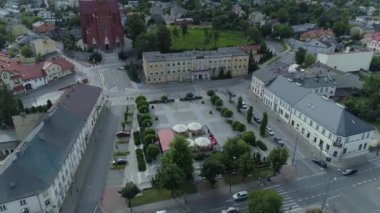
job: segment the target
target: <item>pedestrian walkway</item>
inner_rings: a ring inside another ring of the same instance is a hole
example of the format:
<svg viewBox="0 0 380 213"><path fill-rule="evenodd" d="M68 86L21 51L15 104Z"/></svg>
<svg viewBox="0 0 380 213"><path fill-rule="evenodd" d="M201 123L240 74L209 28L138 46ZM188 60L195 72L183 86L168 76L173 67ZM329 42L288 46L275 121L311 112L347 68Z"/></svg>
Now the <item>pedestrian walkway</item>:
<svg viewBox="0 0 380 213"><path fill-rule="evenodd" d="M378 167L380 167L380 158L376 158L369 161L369 162L375 166Z"/></svg>
<svg viewBox="0 0 380 213"><path fill-rule="evenodd" d="M271 189L275 191L280 195L282 196L283 200L282 205L281 212L297 212L301 210L302 210L295 200L289 195L289 192L287 192L280 186L282 185L274 185L274 186L266 188L267 189Z"/></svg>

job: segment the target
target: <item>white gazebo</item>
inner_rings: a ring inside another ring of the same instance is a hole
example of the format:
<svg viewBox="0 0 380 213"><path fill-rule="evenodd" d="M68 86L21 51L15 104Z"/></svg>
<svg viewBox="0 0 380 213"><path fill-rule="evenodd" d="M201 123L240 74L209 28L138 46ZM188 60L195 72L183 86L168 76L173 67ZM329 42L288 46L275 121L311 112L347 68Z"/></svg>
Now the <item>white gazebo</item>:
<svg viewBox="0 0 380 213"><path fill-rule="evenodd" d="M189 123L187 126L187 127L190 131L194 131L194 132L198 131L202 129L202 125L201 124L196 122L191 122L193 123Z"/></svg>
<svg viewBox="0 0 380 213"><path fill-rule="evenodd" d="M174 125L172 129L177 133L186 133L188 129L186 125L182 124L178 124Z"/></svg>
<svg viewBox="0 0 380 213"><path fill-rule="evenodd" d="M211 142L207 137L199 137L194 140L196 141L194 141L197 146L202 147L206 147L210 146Z"/></svg>

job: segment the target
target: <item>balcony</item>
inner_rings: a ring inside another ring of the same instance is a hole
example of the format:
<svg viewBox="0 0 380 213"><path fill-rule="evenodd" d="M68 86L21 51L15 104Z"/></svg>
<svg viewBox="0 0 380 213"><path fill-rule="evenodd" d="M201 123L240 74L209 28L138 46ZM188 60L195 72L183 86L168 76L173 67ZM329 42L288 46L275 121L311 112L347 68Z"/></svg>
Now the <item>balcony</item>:
<svg viewBox="0 0 380 213"><path fill-rule="evenodd" d="M334 142L333 145L333 147L342 148L343 143L342 145L342 143Z"/></svg>

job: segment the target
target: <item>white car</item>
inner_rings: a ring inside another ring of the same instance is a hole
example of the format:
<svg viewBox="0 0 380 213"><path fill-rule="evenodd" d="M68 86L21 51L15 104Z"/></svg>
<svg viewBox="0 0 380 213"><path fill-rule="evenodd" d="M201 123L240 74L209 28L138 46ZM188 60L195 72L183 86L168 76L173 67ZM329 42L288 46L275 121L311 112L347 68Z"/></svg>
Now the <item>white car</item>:
<svg viewBox="0 0 380 213"><path fill-rule="evenodd" d="M239 213L239 208L235 207L228 207L227 209L223 210L222 209L222 213Z"/></svg>
<svg viewBox="0 0 380 213"><path fill-rule="evenodd" d="M242 109L247 109L248 108L245 102L243 100L242 102Z"/></svg>
<svg viewBox="0 0 380 213"><path fill-rule="evenodd" d="M235 201L239 201L244 200L248 198L248 192L246 191L241 191L239 192L238 192L234 194L233 193L233 198Z"/></svg>
<svg viewBox="0 0 380 213"><path fill-rule="evenodd" d="M122 66L120 66L116 69L120 70L124 70L124 67Z"/></svg>
<svg viewBox="0 0 380 213"><path fill-rule="evenodd" d="M266 130L267 133L269 134L267 135L274 136L274 134L273 130L269 127L267 125Z"/></svg>

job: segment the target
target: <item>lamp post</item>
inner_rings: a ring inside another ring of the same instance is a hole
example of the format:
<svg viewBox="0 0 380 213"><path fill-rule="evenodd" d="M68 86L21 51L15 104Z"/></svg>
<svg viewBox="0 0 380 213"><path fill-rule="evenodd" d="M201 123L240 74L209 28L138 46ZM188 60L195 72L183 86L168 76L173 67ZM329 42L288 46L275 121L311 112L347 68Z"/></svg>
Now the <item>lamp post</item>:
<svg viewBox="0 0 380 213"><path fill-rule="evenodd" d="M233 156L233 163L230 175L230 184L229 191L232 192L232 176L234 168L234 163L236 158L237 157Z"/></svg>
<svg viewBox="0 0 380 213"><path fill-rule="evenodd" d="M297 135L295 145L293 153L292 161L292 165L294 165L295 155L296 155L296 151L298 143L298 133Z"/></svg>

